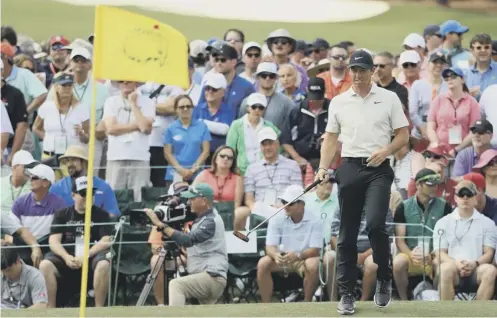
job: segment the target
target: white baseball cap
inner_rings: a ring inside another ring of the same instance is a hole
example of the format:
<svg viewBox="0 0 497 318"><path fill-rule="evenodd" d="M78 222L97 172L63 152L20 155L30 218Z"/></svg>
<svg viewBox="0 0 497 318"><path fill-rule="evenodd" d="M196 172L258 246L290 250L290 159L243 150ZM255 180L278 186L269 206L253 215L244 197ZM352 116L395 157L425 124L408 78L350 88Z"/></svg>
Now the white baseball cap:
<svg viewBox="0 0 497 318"><path fill-rule="evenodd" d="M25 150L18 150L14 155L12 159L12 167L19 165L24 165L24 166L32 164L37 162L33 157L31 153Z"/></svg>
<svg viewBox="0 0 497 318"><path fill-rule="evenodd" d="M50 181L53 184L55 181L55 174L52 168L44 164L40 164L31 169L28 169L28 173L32 176L35 176L40 178L41 179Z"/></svg>
<svg viewBox="0 0 497 318"><path fill-rule="evenodd" d="M424 49L426 46L425 40L424 39L422 35L415 33L410 33L410 34L406 36L402 44L411 48L415 48L419 47Z"/></svg>
<svg viewBox="0 0 497 318"><path fill-rule="evenodd" d="M267 107L267 100L266 96L260 93L253 93L247 97L247 106L249 107L253 105L261 105L265 107Z"/></svg>
<svg viewBox="0 0 497 318"><path fill-rule="evenodd" d="M71 52L70 58L71 60L75 57L77 56L81 56L85 58L86 59L91 61L91 54L89 50L84 47L75 47Z"/></svg>
<svg viewBox="0 0 497 318"><path fill-rule="evenodd" d="M280 200L288 202L291 202L300 195L303 194L304 190L302 186L296 185L289 185L279 197ZM299 200L302 201L304 200Z"/></svg>
<svg viewBox="0 0 497 318"><path fill-rule="evenodd" d="M261 46L259 43L252 41L253 42L248 42L243 45L242 51L242 55L245 55L246 51L251 48L256 48L262 51Z"/></svg>
<svg viewBox="0 0 497 318"><path fill-rule="evenodd" d="M412 50L407 50L403 52L402 52L399 58L399 62L401 66L402 64L406 63L414 63L418 64L420 61L420 57L418 53L416 51Z"/></svg>
<svg viewBox="0 0 497 318"><path fill-rule="evenodd" d="M196 58L202 55L203 57L207 56L207 52L206 47L207 49L208 44L206 41L197 39L198 40L193 40L189 43L190 55L191 57Z"/></svg>
<svg viewBox="0 0 497 318"><path fill-rule="evenodd" d="M278 74L277 66L275 63L269 62L263 62L259 64L257 68L256 75L260 74L261 73L267 73Z"/></svg>
<svg viewBox="0 0 497 318"><path fill-rule="evenodd" d="M275 131L270 127L264 127L259 131L258 135L259 143L261 143L265 140L270 140L274 141L278 140L278 137Z"/></svg>
<svg viewBox="0 0 497 318"><path fill-rule="evenodd" d="M222 74L214 72L212 72L205 75L204 87L205 86L209 86L216 89L224 89L227 87L227 83L226 78Z"/></svg>
<svg viewBox="0 0 497 318"><path fill-rule="evenodd" d="M77 193L81 193L81 191L85 190L85 192L88 188L88 180L87 176L82 176L80 177L79 177L74 180L73 191L73 192ZM93 187L94 190L97 190L95 189L97 188ZM95 194L95 192L92 193Z"/></svg>

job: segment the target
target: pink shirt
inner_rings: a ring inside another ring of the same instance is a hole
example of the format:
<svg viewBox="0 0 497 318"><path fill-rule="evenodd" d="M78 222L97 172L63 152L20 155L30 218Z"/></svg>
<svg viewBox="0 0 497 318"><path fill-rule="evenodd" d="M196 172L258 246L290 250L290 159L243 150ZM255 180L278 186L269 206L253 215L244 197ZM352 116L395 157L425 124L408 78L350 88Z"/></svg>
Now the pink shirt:
<svg viewBox="0 0 497 318"><path fill-rule="evenodd" d="M210 185L214 191L214 201L222 202L231 201L235 201L236 186L236 182L238 175L231 173L226 178L222 177L218 177L213 174L210 170L204 170L196 177L195 182L198 183L206 183Z"/></svg>
<svg viewBox="0 0 497 318"><path fill-rule="evenodd" d="M436 133L439 139L440 146L449 147L449 129L460 124L462 132L461 139L462 141L469 134L471 125L476 121L480 119L480 108L478 102L470 94L466 93L463 96L459 101L453 101L448 95L448 93L442 93L433 100L428 113L428 122L432 121L435 122L436 128Z"/></svg>

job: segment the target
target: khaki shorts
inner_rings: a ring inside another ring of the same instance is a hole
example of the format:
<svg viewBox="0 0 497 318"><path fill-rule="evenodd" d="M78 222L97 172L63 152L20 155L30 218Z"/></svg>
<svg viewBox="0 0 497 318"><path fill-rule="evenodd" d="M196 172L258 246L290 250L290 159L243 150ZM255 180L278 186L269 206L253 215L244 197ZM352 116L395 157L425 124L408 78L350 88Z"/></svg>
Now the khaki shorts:
<svg viewBox="0 0 497 318"><path fill-rule="evenodd" d="M398 255L408 259L409 263L408 268L408 274L411 276L418 276L423 274L423 264L414 264L413 260L406 254L404 253L399 253ZM429 265L425 265L424 272L425 274L431 278L433 278L433 271L432 266L430 263Z"/></svg>

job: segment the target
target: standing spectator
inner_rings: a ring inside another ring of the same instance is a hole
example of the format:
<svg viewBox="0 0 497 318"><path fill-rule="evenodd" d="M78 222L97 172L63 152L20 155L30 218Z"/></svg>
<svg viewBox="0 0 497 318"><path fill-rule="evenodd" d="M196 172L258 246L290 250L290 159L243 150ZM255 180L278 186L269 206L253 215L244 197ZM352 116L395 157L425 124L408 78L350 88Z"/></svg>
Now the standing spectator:
<svg viewBox="0 0 497 318"><path fill-rule="evenodd" d="M4 43L4 42L8 44L13 47L14 47L16 55L17 54L22 53L17 45L18 45L18 37L16 32L13 27L9 26L1 26L1 42Z"/></svg>
<svg viewBox="0 0 497 318"><path fill-rule="evenodd" d="M43 153L42 160L49 160L54 163L49 164L54 168L59 166L58 157L66 151L68 146L77 145L85 147L89 140L89 109L85 106L81 105L73 90L74 86L74 76L70 74L59 73L53 79L55 95L53 100L48 100L42 105L38 111L38 115L33 126L33 130L40 140L43 140ZM57 180L67 175L67 171L63 168L57 174Z"/></svg>
<svg viewBox="0 0 497 318"><path fill-rule="evenodd" d="M138 94L137 89L138 83L130 81L119 81L120 95L111 96L105 101L103 118L108 138L108 142L106 176L106 180L113 190L128 189L133 189L134 193L134 199L141 202L141 189L149 184L150 176L150 167L149 138L152 128L153 119L155 115L155 106L152 100L147 97Z"/></svg>
<svg viewBox="0 0 497 318"><path fill-rule="evenodd" d="M291 63L295 65L299 65L306 69L308 68L312 61L312 59L308 56L310 56L309 47L310 44L303 40L297 40L296 42L296 46L295 50L291 55Z"/></svg>
<svg viewBox="0 0 497 318"><path fill-rule="evenodd" d="M16 246L6 243L1 243L1 268L2 276L1 309L19 309L23 308L36 309L46 309L48 300L47 297L47 290L44 277L39 270L31 266L25 264L21 259L17 251Z"/></svg>
<svg viewBox="0 0 497 318"><path fill-rule="evenodd" d="M471 52L475 60L475 64L465 72L465 77L464 75L465 82L472 96L479 100L483 92L492 84L497 84L497 62L494 62L491 57L492 53L492 40L489 34L477 34L472 39L470 43Z"/></svg>
<svg viewBox="0 0 497 318"><path fill-rule="evenodd" d="M264 127L268 127L274 130L279 137L281 131L271 123L263 118L266 107L268 102L266 96L260 93L252 93L247 99L247 113L240 118L234 121L230 127L226 140L226 144L236 150L238 167L242 175L244 175L249 164L254 163L260 159L261 155L261 149L260 144L258 141L258 134Z"/></svg>
<svg viewBox="0 0 497 318"><path fill-rule="evenodd" d="M480 154L478 162L472 169L475 172L481 172L485 178L485 192L489 197L497 199L497 150L493 149L489 149ZM495 215L497 216L497 210L494 210Z"/></svg>
<svg viewBox="0 0 497 318"><path fill-rule="evenodd" d="M348 53L346 48L339 45L335 45L330 48L329 61L330 59L330 71L317 75L325 81L326 93L326 98L330 100L337 95L341 94L349 89L352 83L352 77L347 69L347 65Z"/></svg>
<svg viewBox="0 0 497 318"><path fill-rule="evenodd" d="M289 98L297 105L303 100L305 99L305 92L299 89L300 86L299 79L300 81L299 74L293 64L284 64L279 66L279 82L280 92L284 94Z"/></svg>
<svg viewBox="0 0 497 318"><path fill-rule="evenodd" d="M244 71L239 74L239 76L248 81L254 86L256 82L256 78L255 74L258 66L261 61L261 46L256 42L249 42L244 44L242 51L242 56L245 67Z"/></svg>
<svg viewBox="0 0 497 318"><path fill-rule="evenodd" d="M426 50L428 54L429 55L430 55L436 50L440 49L440 47L442 43L442 36L440 32L440 26L438 25L429 25L424 28L424 29L423 33L425 42L426 42Z"/></svg>
<svg viewBox="0 0 497 318"><path fill-rule="evenodd" d="M317 38L311 45L309 49L311 52L310 56L314 61L314 63L317 63L323 59L326 59L328 56L328 50L330 50L330 44L326 40L321 38Z"/></svg>
<svg viewBox="0 0 497 318"><path fill-rule="evenodd" d="M277 29L269 34L266 40L267 45L269 49L273 55L274 61L278 66L284 64L291 63L290 56L296 49L296 40L292 38L290 34L287 30L283 29ZM307 74L304 68L299 65L295 65L301 76L301 82L299 88L304 91L306 90L308 79Z"/></svg>
<svg viewBox="0 0 497 318"><path fill-rule="evenodd" d="M171 124L166 130L164 142L164 154L169 165L167 169L165 177L167 182L166 187L172 182L185 181L191 182L202 167L210 153L210 145L211 137L209 129L205 123L199 120L193 120L192 115L194 106L191 99L185 95L180 95L176 97L174 106L179 118Z"/></svg>
<svg viewBox="0 0 497 318"><path fill-rule="evenodd" d="M461 25L461 23L455 20L449 20L440 25L440 32L443 38L442 48L447 60L449 67L457 67L461 69L469 69L469 61L472 57L470 52L462 48L462 41L463 35L469 31L469 27Z"/></svg>
<svg viewBox="0 0 497 318"><path fill-rule="evenodd" d="M69 40L63 36L52 36L49 41L49 46L50 62L42 66L46 75L46 87L48 88L52 85L52 80L57 73L65 71L68 66L68 52L65 47L70 44Z"/></svg>
<svg viewBox="0 0 497 318"><path fill-rule="evenodd" d="M242 49L244 45L245 40L245 36L243 32L238 29L232 28L228 30L227 30L225 34L224 35L223 40L236 49L238 56L238 57L235 69L237 74L239 74L243 72L245 68L245 65L242 59Z"/></svg>
<svg viewBox="0 0 497 318"><path fill-rule="evenodd" d="M456 196L457 208L450 214L438 221L433 232L433 240L435 255L440 255L439 290L441 291L440 300L453 300L455 296L455 288L459 286L463 292L469 293L477 291L476 300L490 300L494 293L494 288L497 275L497 269L492 265L497 241L496 228L494 222L476 211L475 207L477 203L476 197L477 191L475 184L469 181L461 181L456 187Z"/></svg>
<svg viewBox="0 0 497 318"><path fill-rule="evenodd" d="M13 60L15 65L19 67L19 68L23 68L28 70L33 73L37 74L37 67L35 62L33 58L28 55L27 55L23 53L16 55Z"/></svg>
<svg viewBox="0 0 497 318"><path fill-rule="evenodd" d="M495 106L495 101L497 101L497 84L495 84L487 87L487 88L482 94L479 103L480 108L481 116L487 120L493 125L497 125L497 109ZM493 145L497 145L497 134L494 134L491 143Z"/></svg>
<svg viewBox="0 0 497 318"><path fill-rule="evenodd" d="M225 144L229 128L235 117L233 110L228 104L223 103L224 96L227 85L225 77L218 73L210 73L205 76L204 83L205 102L198 105L193 109L192 120L199 120L206 124L210 132L212 139L210 143L210 153L209 158L212 158L212 156L219 146ZM207 159L208 163L211 160Z"/></svg>
<svg viewBox="0 0 497 318"><path fill-rule="evenodd" d="M403 79L399 76L397 79L400 84L404 86L410 91L413 83L420 78L420 73L421 59L419 54L414 50L407 50L402 52L399 58L399 63L403 70L401 74L404 74Z"/></svg>
<svg viewBox="0 0 497 318"><path fill-rule="evenodd" d="M419 78L426 78L428 74L428 61L426 57L426 44L424 38L419 34L415 33L411 33L407 35L403 42L403 46L404 50L413 50L417 52L420 58L419 67ZM402 71L398 76L398 81L402 83L406 81L405 75Z"/></svg>
<svg viewBox="0 0 497 318"><path fill-rule="evenodd" d="M188 64L189 74L190 85L187 91L186 90L187 95L191 98L195 106L196 105L197 105L201 95L202 89L200 82L198 83L193 79L194 71L194 65L193 61L190 57L188 60Z"/></svg>
<svg viewBox="0 0 497 318"><path fill-rule="evenodd" d="M352 54L356 51L356 47L354 42L346 40L347 41L341 41L338 45L341 47L345 48L347 52L347 62Z"/></svg>
<svg viewBox="0 0 497 318"><path fill-rule="evenodd" d="M448 86L448 92L437 96L433 101L428 114L427 134L429 138L431 147L436 148L440 146L446 149L451 157L455 157L457 153L466 147L471 143L471 139L470 128L471 124L480 119L480 111L478 103L469 93L463 79L463 73L461 69L453 67L443 71L442 75Z"/></svg>
<svg viewBox="0 0 497 318"><path fill-rule="evenodd" d="M236 68L238 55L236 49L226 43L227 42L218 41L213 44L210 51L214 64L214 72L220 73L225 76L228 85L225 91L223 102L231 106L235 115L239 113L240 106L244 98L254 92L254 86L248 81L237 75L235 68ZM204 86L198 103L205 103L205 87Z"/></svg>
<svg viewBox="0 0 497 318"><path fill-rule="evenodd" d="M208 56L207 50L206 49L208 45L206 41L197 39L190 41L189 46L189 60L192 60L192 74L191 79L192 83L200 84L203 76L204 76L206 67L205 66L206 61Z"/></svg>

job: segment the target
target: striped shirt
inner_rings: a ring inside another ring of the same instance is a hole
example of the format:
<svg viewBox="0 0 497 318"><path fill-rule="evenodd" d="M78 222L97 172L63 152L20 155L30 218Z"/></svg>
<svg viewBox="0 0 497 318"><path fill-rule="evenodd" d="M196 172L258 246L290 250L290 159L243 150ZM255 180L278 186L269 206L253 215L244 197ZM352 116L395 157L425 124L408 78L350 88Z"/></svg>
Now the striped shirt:
<svg viewBox="0 0 497 318"><path fill-rule="evenodd" d="M280 155L279 156L275 163L271 164L264 159L258 161L248 166L245 176L244 184L245 188L245 193L254 193L256 202L263 202L266 192L276 191L276 199L289 185L298 185L302 186L303 182L302 177L302 173L296 161L287 158Z"/></svg>

